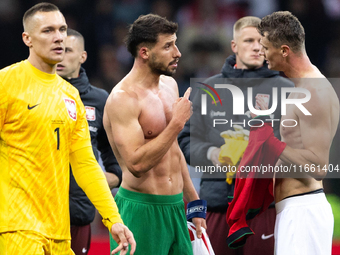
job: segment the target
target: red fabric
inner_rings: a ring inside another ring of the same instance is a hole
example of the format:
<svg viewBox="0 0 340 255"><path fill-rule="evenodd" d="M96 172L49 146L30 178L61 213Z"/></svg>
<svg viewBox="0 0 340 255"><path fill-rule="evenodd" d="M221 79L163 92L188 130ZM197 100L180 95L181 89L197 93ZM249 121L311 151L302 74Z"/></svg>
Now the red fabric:
<svg viewBox="0 0 340 255"><path fill-rule="evenodd" d="M215 253L215 255L245 255L239 250L241 249L234 250L236 249L230 249L227 244L226 241L228 235L229 227L225 219L226 219L226 212L209 212L208 210L206 219L207 227L207 233L210 239L210 241Z"/></svg>
<svg viewBox="0 0 340 255"><path fill-rule="evenodd" d="M270 204L274 200L273 195L273 172L268 172L264 174L261 172L251 172L248 173L240 171L246 166L274 166L286 145L275 137L270 123L266 123L261 127L252 127L250 131L249 142L239 166L236 177L234 197L227 210L227 222L230 228L227 240L229 247L237 248L238 247L244 245L246 237L255 233L247 226L246 218L249 210L255 210L254 214L262 212L267 209Z"/></svg>
<svg viewBox="0 0 340 255"><path fill-rule="evenodd" d="M76 255L84 255L88 254L90 248L91 238L91 226L89 223L88 225L82 226L78 226L72 225L71 228L71 247L75 254Z"/></svg>

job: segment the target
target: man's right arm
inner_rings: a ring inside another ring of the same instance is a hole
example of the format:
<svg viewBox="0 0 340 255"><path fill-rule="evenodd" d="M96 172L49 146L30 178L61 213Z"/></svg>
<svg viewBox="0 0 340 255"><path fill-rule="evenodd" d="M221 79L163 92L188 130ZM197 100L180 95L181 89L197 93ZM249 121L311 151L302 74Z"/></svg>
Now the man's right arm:
<svg viewBox="0 0 340 255"><path fill-rule="evenodd" d="M157 137L146 143L143 130L138 120L140 111L137 99L132 97L125 91L118 91L111 94L105 107L104 116L104 126L108 134L110 142L114 144L128 169L134 176L139 177L151 169L160 162L171 146L184 126L185 122L190 118L191 110L191 103L188 99L190 94L190 89L184 96L176 101L173 107L173 115L168 125Z"/></svg>
<svg viewBox="0 0 340 255"><path fill-rule="evenodd" d="M1 97L0 104L0 131L1 131L5 121L5 118L8 106L7 95L6 91L3 88L1 83L0 86L0 99Z"/></svg>

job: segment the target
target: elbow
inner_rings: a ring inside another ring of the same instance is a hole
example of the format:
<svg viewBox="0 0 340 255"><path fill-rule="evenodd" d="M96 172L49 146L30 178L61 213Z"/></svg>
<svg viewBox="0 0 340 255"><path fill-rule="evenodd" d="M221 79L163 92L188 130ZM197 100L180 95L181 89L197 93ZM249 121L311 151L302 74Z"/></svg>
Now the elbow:
<svg viewBox="0 0 340 255"><path fill-rule="evenodd" d="M128 169L133 176L137 178L141 178L145 172L145 171L141 164L130 164L132 165L128 166Z"/></svg>
<svg viewBox="0 0 340 255"><path fill-rule="evenodd" d="M313 178L317 181L321 181L326 177L327 173L327 171L318 171L320 172L316 172L313 176Z"/></svg>
<svg viewBox="0 0 340 255"><path fill-rule="evenodd" d="M328 172L328 169L323 168L319 167L317 167L316 166L315 171L312 171L313 170L315 169L311 168L310 171L311 169L311 176L317 181L320 181L324 179L326 176Z"/></svg>

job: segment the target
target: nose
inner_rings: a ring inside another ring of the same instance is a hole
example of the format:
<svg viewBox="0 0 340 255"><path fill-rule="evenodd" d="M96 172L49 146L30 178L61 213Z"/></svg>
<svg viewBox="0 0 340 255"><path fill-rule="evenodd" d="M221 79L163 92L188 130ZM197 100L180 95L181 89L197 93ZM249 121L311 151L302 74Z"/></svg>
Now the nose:
<svg viewBox="0 0 340 255"><path fill-rule="evenodd" d="M58 30L56 30L55 36L55 40L58 42L63 42L66 37L66 32Z"/></svg>
<svg viewBox="0 0 340 255"><path fill-rule="evenodd" d="M254 42L254 46L253 49L257 52L261 50L262 48L262 46L259 41L255 40Z"/></svg>
<svg viewBox="0 0 340 255"><path fill-rule="evenodd" d="M175 56L173 57L178 58L182 57L181 56L181 54L176 44L175 47Z"/></svg>

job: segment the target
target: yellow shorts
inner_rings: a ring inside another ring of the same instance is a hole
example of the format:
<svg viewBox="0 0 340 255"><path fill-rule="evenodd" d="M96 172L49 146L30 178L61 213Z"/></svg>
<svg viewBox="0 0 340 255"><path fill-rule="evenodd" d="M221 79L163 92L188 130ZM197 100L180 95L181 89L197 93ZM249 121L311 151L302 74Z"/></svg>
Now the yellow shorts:
<svg viewBox="0 0 340 255"><path fill-rule="evenodd" d="M71 240L60 240L50 239L45 237L38 233L31 231L16 231L10 232L0 233L0 254L3 255L74 255L74 253L71 249Z"/></svg>

